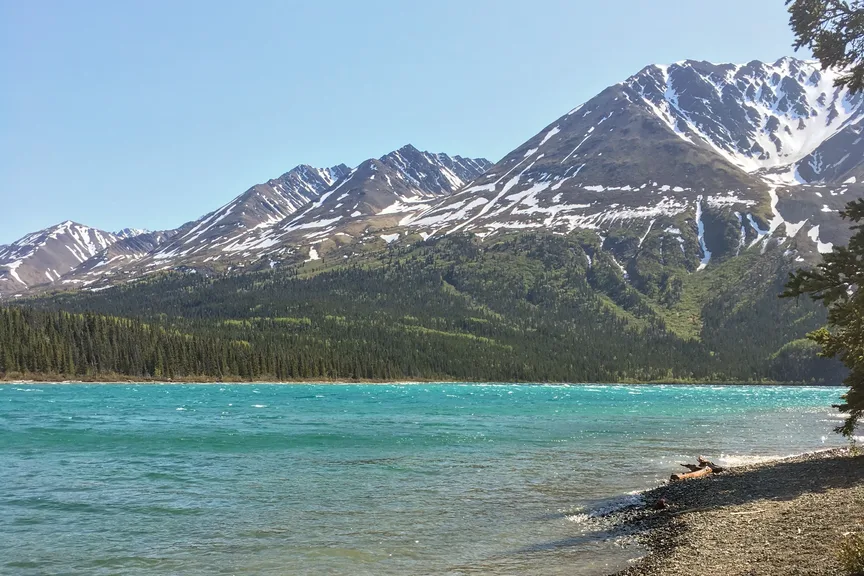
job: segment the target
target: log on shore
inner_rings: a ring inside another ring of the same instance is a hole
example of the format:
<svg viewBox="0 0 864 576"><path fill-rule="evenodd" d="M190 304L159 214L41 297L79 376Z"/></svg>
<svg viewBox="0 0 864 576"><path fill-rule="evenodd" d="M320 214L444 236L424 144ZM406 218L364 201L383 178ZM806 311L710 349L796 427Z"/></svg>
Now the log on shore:
<svg viewBox="0 0 864 576"><path fill-rule="evenodd" d="M681 474L672 474L671 480L675 481L693 479L706 477L714 473L711 467L706 466L695 471Z"/></svg>

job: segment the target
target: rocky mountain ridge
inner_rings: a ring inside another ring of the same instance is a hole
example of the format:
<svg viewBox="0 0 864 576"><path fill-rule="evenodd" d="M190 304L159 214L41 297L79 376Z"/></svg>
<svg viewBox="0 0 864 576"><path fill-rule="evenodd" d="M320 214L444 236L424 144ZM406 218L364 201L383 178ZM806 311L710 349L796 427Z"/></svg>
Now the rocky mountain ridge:
<svg viewBox="0 0 864 576"><path fill-rule="evenodd" d="M275 179L254 186L222 207L174 230L154 232L126 228L115 234L68 222L22 238L0 252L0 296L15 296L37 291L83 288L95 289L119 282L126 282L150 273L173 269L193 270L202 267L207 269L242 268L252 265L269 265L297 253L309 231L341 220L346 224L374 216L401 201L415 204L418 209L429 207L421 201L436 200L453 192L481 174L491 163L484 159L473 159L422 152L409 144L378 159L367 160L352 170L343 164L324 169L301 165ZM74 233L62 234L69 226ZM46 245L42 237L52 238Z"/></svg>
<svg viewBox="0 0 864 576"><path fill-rule="evenodd" d="M864 125L862 98L832 87L836 74L820 70L814 63L786 58L772 64L720 65L689 61L667 66L651 66L569 112L509 154L474 183L404 224L427 236L469 231L483 237L506 231L537 229L566 233L579 229L595 230L601 238L620 228L634 230L641 246L653 236L664 246L679 246L691 272L708 265L712 255L733 255L757 245L765 249L769 242L795 244L795 258L813 258L848 239L848 229L836 215L845 202L862 193L858 175L864 168L860 134Z"/></svg>
<svg viewBox="0 0 864 576"><path fill-rule="evenodd" d="M790 262L812 262L849 238L848 227L837 215L846 202L864 193L864 98L832 86L837 74L808 61L784 58L773 63L721 64L691 61L649 66L565 114L496 163L419 151L410 145L351 169L343 165L324 170L301 165L277 179L253 187L219 209L173 231L125 238L100 231L85 259L25 266L9 247L0 251L0 294L12 294L34 288L101 287L163 270L231 270L314 264L322 258L343 261L382 249L392 243L468 232L482 238L533 230L567 235L582 230L593 234L624 276L637 284L650 266L695 272L746 252L780 249Z"/></svg>
<svg viewBox="0 0 864 576"><path fill-rule="evenodd" d="M0 294L23 294L33 287L57 282L66 274L78 267L97 254L117 243L120 238L114 234L68 221L27 235L0 250Z"/></svg>

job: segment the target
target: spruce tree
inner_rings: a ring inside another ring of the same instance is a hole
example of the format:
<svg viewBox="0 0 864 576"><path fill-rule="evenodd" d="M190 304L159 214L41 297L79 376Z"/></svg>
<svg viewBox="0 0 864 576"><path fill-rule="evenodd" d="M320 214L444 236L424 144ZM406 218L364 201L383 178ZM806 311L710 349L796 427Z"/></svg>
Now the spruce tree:
<svg viewBox="0 0 864 576"><path fill-rule="evenodd" d="M859 289L864 283L864 225L859 224L864 218L864 200L859 199L848 204L841 215L855 224L853 228L855 232L847 247L835 247L831 253L825 254L821 263L814 269L800 270L792 274L782 297L798 297L805 294L822 303L828 308L828 327L817 330L809 334L809 338L822 346L822 355L838 358L851 370L844 382L851 388L844 396L844 404L837 407L849 416L837 431L851 437L856 425L864 413L864 293Z"/></svg>
<svg viewBox="0 0 864 576"><path fill-rule="evenodd" d="M837 85L848 87L850 91L857 92L864 89L864 0L787 0L788 10L790 14L790 24L795 34L795 49L805 47L811 49L815 58L819 60L823 68L837 68L844 71L837 81Z"/></svg>
<svg viewBox="0 0 864 576"><path fill-rule="evenodd" d="M845 423L836 430L849 437L864 413L864 297L859 289L864 279L864 226L858 224L864 217L864 200L849 202L841 215L852 222L855 232L848 247L835 247L815 269L800 270L791 276L782 297L796 297L806 294L816 301L820 301L828 308L828 326L811 333L810 339L821 345L823 356L839 358L850 371L844 382L850 386L839 409L848 415ZM808 47L824 69L836 68L842 71L836 83L854 93L864 90L864 0L787 0L791 26L795 35L795 49Z"/></svg>

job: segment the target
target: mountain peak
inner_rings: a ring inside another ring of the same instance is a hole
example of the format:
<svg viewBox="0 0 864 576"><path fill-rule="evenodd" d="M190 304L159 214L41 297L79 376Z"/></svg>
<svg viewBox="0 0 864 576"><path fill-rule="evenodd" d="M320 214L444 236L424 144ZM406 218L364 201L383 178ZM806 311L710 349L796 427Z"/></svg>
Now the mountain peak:
<svg viewBox="0 0 864 576"><path fill-rule="evenodd" d="M351 171L349 167L343 163L327 168L317 168L307 164L301 164L293 168L278 178L269 182L291 181L289 180L299 181L305 183L316 180L323 181L327 186L332 185L335 181L344 176ZM317 188L317 184L313 184L312 187Z"/></svg>
<svg viewBox="0 0 864 576"><path fill-rule="evenodd" d="M716 152L732 164L747 172L785 167L788 182L793 182L797 163L805 159L828 139L864 118L862 97L834 87L837 71L823 71L813 62L784 57L773 63L753 61L747 64L715 64L691 61L647 67L624 83L627 98L643 107L683 140Z"/></svg>
<svg viewBox="0 0 864 576"><path fill-rule="evenodd" d="M379 158L380 161L385 163L396 158L403 157L413 159L423 155L424 153L411 144L409 142L398 149L388 153Z"/></svg>
<svg viewBox="0 0 864 576"><path fill-rule="evenodd" d="M131 238L145 234L149 234L151 231L147 229L129 228L124 228L120 230L113 233L116 237L123 239L127 239Z"/></svg>
<svg viewBox="0 0 864 576"><path fill-rule="evenodd" d="M397 150L398 152L403 153L420 153L420 150L416 148L413 144L409 143L407 143Z"/></svg>
<svg viewBox="0 0 864 576"><path fill-rule="evenodd" d="M118 237L111 233L86 226L67 219L60 223L27 235L0 250L0 294L17 292L27 289L31 286L57 281L60 277L118 241Z"/></svg>

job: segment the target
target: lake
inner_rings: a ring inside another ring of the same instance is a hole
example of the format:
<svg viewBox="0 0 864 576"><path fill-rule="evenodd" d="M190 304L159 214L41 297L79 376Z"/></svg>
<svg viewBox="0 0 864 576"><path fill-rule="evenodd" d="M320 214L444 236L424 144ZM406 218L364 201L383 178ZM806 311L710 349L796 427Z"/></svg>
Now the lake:
<svg viewBox="0 0 864 576"><path fill-rule="evenodd" d="M831 430L841 421L831 405L838 402L843 388L735 386L671 386L419 384L403 385L156 385L0 384L0 574L255 574L259 575L550 574L593 575L609 573L640 551L604 534L594 516L637 499L633 492L654 486L701 453L729 465L844 444Z"/></svg>

